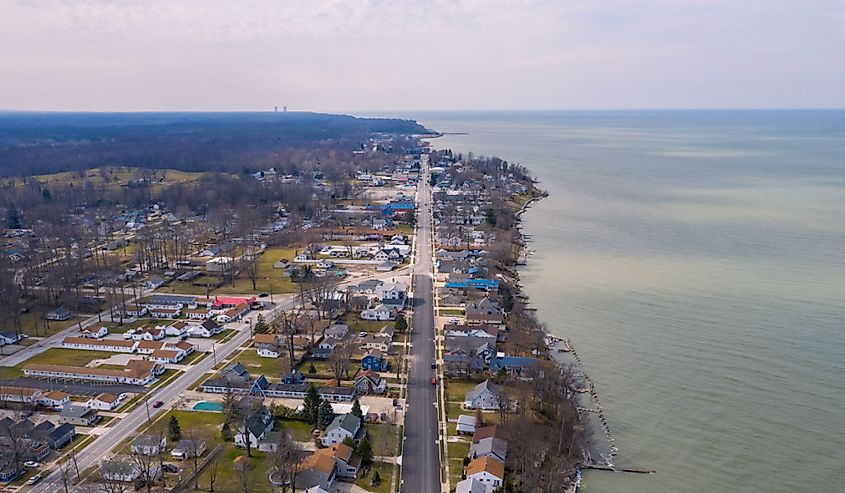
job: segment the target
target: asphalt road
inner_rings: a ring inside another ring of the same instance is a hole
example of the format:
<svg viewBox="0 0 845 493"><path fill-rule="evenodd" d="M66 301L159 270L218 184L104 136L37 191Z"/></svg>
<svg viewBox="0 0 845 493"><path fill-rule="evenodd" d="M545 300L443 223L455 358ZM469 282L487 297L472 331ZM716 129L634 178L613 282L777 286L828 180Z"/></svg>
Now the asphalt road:
<svg viewBox="0 0 845 493"><path fill-rule="evenodd" d="M436 372L430 365L435 358L434 335L431 211L431 200L427 160L425 160L418 190L419 211L416 244L416 262L414 266L414 291L410 362L404 431L405 435L401 474L401 491L405 493L432 493L441 491L440 470L438 447L438 426L436 402L436 386L430 383Z"/></svg>

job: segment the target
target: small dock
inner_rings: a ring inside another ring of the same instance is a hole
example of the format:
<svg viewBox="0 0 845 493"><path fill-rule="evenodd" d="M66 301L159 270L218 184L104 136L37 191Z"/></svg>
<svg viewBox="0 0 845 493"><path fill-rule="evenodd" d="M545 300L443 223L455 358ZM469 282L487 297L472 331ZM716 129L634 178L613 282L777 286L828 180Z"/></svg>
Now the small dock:
<svg viewBox="0 0 845 493"><path fill-rule="evenodd" d="M583 466L584 469L598 470L602 471L615 472L634 473L639 474L655 474L657 471L651 468L627 467L621 468L617 468L611 465L593 464L588 464Z"/></svg>

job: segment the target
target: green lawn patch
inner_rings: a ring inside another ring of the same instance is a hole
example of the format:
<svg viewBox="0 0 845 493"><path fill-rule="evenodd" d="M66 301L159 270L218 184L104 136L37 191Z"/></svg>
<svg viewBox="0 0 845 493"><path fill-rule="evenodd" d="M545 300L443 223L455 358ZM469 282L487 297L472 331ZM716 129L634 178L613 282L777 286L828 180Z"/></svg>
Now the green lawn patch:
<svg viewBox="0 0 845 493"><path fill-rule="evenodd" d="M473 389L479 382L462 380L447 380L446 385L446 400L451 402L456 401L463 402L465 398L466 393Z"/></svg>
<svg viewBox="0 0 845 493"><path fill-rule="evenodd" d="M444 316L463 316L464 314L464 309L442 308L440 309L439 310L439 315Z"/></svg>
<svg viewBox="0 0 845 493"><path fill-rule="evenodd" d="M157 388L167 384L184 372L180 371L181 370L167 369L162 375L158 377L158 381L151 386L149 390L153 390Z"/></svg>
<svg viewBox="0 0 845 493"><path fill-rule="evenodd" d="M391 478L393 466L393 464L381 462L375 462L363 476L355 481L356 485L362 488L375 493L390 493ZM380 482L375 486L372 485L372 479L377 470L380 477Z"/></svg>
<svg viewBox="0 0 845 493"><path fill-rule="evenodd" d="M289 358L285 355L278 358L269 358L258 356L257 351L251 347L242 351L231 359L234 362L239 362L247 368L251 374L256 375L263 374L269 378L281 379L282 375L289 372Z"/></svg>
<svg viewBox="0 0 845 493"><path fill-rule="evenodd" d="M193 364L198 362L209 354L209 353L199 351L195 351L190 354L183 359L180 363L184 365Z"/></svg>
<svg viewBox="0 0 845 493"><path fill-rule="evenodd" d="M309 442L313 439L311 434L313 427L306 422L292 419L283 419L278 422L278 425L288 432L294 440L305 442Z"/></svg>
<svg viewBox="0 0 845 493"><path fill-rule="evenodd" d="M462 408L462 403L454 402L447 402L446 407L447 417L451 419L458 419L456 418L465 411Z"/></svg>
<svg viewBox="0 0 845 493"><path fill-rule="evenodd" d="M61 348L50 348L35 355L16 366L21 369L27 365L34 364L61 365L83 367L92 361L98 359L106 359L116 354L111 352L69 349Z"/></svg>
<svg viewBox="0 0 845 493"><path fill-rule="evenodd" d="M369 435L371 444L375 455L380 456L393 456L398 455L398 443L400 438L397 437L397 430L395 426L387 424L369 424L366 426Z"/></svg>

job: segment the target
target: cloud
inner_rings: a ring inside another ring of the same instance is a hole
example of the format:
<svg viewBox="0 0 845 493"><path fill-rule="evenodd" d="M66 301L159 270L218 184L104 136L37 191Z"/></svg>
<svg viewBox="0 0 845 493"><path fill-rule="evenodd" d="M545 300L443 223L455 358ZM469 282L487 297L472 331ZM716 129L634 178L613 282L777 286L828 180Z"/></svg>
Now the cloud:
<svg viewBox="0 0 845 493"><path fill-rule="evenodd" d="M0 107L36 109L263 109L279 104L318 110L397 109L845 106L845 13L845 7L822 1L632 0L556 1L552 0L488 1L289 0L87 1L0 1L0 61L6 74L0 81Z"/></svg>

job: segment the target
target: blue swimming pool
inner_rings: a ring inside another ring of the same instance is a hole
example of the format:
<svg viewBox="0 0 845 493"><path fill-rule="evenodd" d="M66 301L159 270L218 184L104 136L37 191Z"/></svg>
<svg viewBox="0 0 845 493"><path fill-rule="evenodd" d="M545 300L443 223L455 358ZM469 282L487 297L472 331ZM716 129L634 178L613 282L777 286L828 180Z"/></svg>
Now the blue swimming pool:
<svg viewBox="0 0 845 493"><path fill-rule="evenodd" d="M224 406L220 403L214 402L201 401L196 403L192 408L192 410L197 411L218 412L222 412Z"/></svg>

